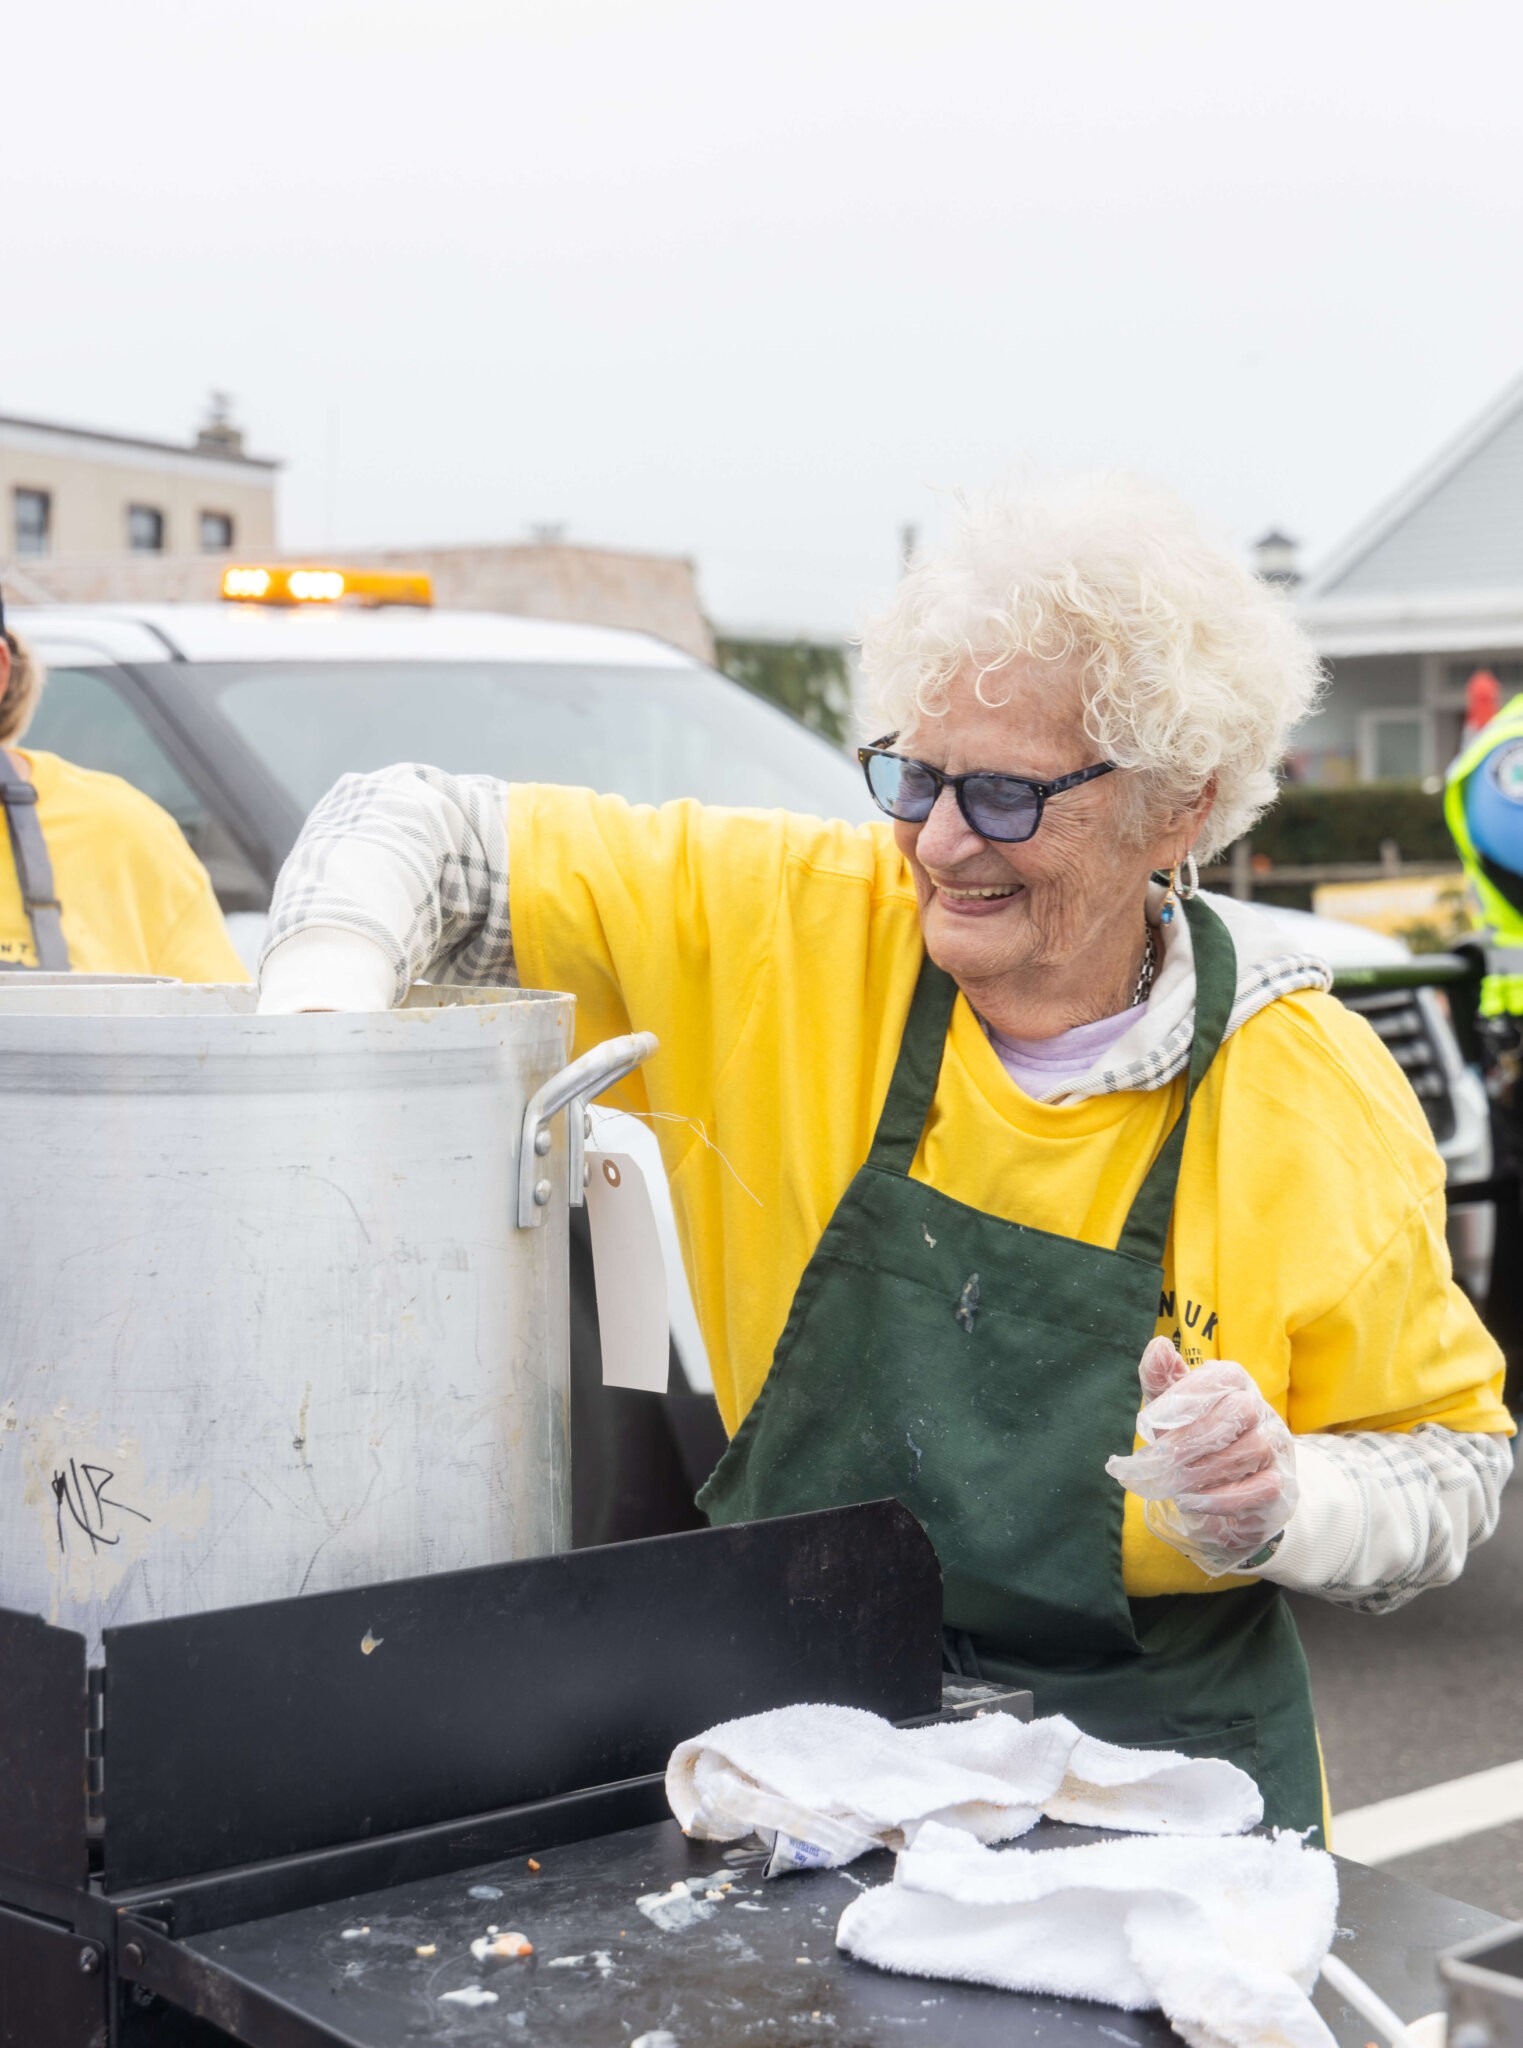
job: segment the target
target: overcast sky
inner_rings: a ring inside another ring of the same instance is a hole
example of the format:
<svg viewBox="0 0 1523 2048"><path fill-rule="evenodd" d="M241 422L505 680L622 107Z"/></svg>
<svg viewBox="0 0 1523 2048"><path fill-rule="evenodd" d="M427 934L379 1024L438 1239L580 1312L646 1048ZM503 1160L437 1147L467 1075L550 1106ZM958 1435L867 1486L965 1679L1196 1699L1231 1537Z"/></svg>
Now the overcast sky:
<svg viewBox="0 0 1523 2048"><path fill-rule="evenodd" d="M847 630L892 577L900 525L933 531L953 488L985 485L1024 457L1055 465L1125 464L1170 482L1243 543L1277 522L1319 555L1523 367L1523 11L1514 0L1072 0L904 3L899 0L550 0L54 1L7 10L0 109L0 409L177 438L191 432L210 386L231 390L254 449L282 457L281 538L295 547L520 538L533 522L564 521L571 539L690 553L720 624Z"/></svg>

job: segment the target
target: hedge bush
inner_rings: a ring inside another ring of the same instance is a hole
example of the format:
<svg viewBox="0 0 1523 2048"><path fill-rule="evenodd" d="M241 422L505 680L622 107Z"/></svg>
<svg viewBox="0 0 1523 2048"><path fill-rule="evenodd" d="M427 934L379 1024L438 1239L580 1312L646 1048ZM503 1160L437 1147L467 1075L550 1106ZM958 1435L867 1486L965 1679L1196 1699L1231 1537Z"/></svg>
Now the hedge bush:
<svg viewBox="0 0 1523 2048"><path fill-rule="evenodd" d="M1379 861L1382 841L1394 839L1405 861L1455 860L1455 848L1443 821L1442 796L1412 784L1373 784L1331 790L1286 785L1274 806L1249 835L1253 854L1267 856L1277 865L1315 865L1329 863L1365 863Z"/></svg>
<svg viewBox="0 0 1523 2048"><path fill-rule="evenodd" d="M1313 885L1274 883L1272 868L1379 862L1382 842L1394 839L1404 861L1459 861L1443 819L1441 794L1428 792L1415 784L1378 784L1327 790L1286 785L1274 805L1248 837L1253 858L1267 857L1274 866L1256 872L1253 893L1257 901L1301 909L1312 908ZM1224 864L1231 860L1231 849L1220 857Z"/></svg>

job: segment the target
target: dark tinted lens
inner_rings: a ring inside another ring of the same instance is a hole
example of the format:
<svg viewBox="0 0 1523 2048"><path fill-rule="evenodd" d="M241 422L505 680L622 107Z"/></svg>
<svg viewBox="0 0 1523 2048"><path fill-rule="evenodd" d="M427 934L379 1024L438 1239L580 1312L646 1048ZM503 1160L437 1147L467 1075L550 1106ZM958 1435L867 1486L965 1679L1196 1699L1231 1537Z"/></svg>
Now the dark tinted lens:
<svg viewBox="0 0 1523 2048"><path fill-rule="evenodd" d="M1040 813L1039 802L1033 790L1023 782L1010 777L992 774L971 776L963 786L965 814L979 834L992 840L1010 842L1027 839L1034 833Z"/></svg>
<svg viewBox="0 0 1523 2048"><path fill-rule="evenodd" d="M867 777L870 791L875 800L889 815L906 822L922 822L929 814L937 796L937 787L933 778L918 764L887 755L871 755L867 762Z"/></svg>

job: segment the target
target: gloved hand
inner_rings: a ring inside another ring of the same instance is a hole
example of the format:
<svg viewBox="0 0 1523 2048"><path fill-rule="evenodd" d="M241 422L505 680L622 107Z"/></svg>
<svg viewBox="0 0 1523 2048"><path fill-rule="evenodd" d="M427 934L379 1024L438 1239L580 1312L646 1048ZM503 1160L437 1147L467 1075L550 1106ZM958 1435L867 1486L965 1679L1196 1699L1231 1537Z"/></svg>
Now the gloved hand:
<svg viewBox="0 0 1523 2048"><path fill-rule="evenodd" d="M1205 1363L1192 1372L1168 1337L1150 1342L1139 1365L1144 1403L1136 1427L1145 1447L1131 1455L1108 1458L1105 1471L1146 1502L1145 1517L1149 1529L1215 1577L1240 1570L1286 1526L1298 1498L1293 1435L1241 1365L1225 1361Z"/></svg>

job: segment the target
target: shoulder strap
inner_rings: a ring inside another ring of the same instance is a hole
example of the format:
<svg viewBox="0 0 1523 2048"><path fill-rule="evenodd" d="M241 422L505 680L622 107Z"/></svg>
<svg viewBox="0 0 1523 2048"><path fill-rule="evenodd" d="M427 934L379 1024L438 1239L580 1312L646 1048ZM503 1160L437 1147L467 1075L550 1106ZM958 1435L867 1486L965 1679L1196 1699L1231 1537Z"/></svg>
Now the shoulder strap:
<svg viewBox="0 0 1523 2048"><path fill-rule="evenodd" d="M37 813L37 793L21 757L7 748L0 751L8 773L0 781L0 801L4 807L21 895L32 936L39 970L65 972L72 964L61 924L61 907L56 896L51 862Z"/></svg>
<svg viewBox="0 0 1523 2048"><path fill-rule="evenodd" d="M1184 906L1190 929L1196 981L1195 1017L1184 1104L1141 1185L1117 1245L1118 1251L1162 1267L1193 1098L1225 1036L1236 992L1237 968L1234 941L1220 917L1199 898L1191 898Z"/></svg>
<svg viewBox="0 0 1523 2048"><path fill-rule="evenodd" d="M957 990L956 982L924 954L890 1085L867 1163L905 1175L909 1174L936 1088Z"/></svg>

